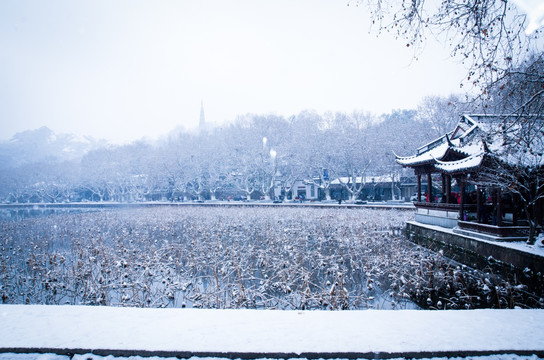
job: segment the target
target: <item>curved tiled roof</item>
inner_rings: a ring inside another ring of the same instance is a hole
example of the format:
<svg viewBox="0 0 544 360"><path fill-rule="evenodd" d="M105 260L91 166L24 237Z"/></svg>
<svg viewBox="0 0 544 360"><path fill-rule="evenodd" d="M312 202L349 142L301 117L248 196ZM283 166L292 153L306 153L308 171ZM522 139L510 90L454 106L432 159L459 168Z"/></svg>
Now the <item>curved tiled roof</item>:
<svg viewBox="0 0 544 360"><path fill-rule="evenodd" d="M480 151L480 152L469 156L463 159L455 161L447 162L443 162L437 159L435 165L434 163L435 168L444 172L450 173L463 172L474 169L478 168L481 164L483 160L485 155L485 151Z"/></svg>
<svg viewBox="0 0 544 360"><path fill-rule="evenodd" d="M396 156L396 162L401 165L406 166L416 166L428 164L435 165L439 163L445 164L450 162L441 162L449 152L453 152L461 156L469 157L482 151L483 147L480 139L476 139L475 135L478 127L478 123L468 115L464 115L460 120L454 131L439 138L419 148L416 155L405 157ZM456 163L463 160L458 160L451 163Z"/></svg>
<svg viewBox="0 0 544 360"><path fill-rule="evenodd" d="M519 139L531 139L526 136L522 138L523 123L518 116L484 115L463 115L453 131L419 148L416 155L405 157L396 156L397 163L403 166L414 167L425 165L434 166L435 170L452 173L468 171L481 165L484 156L489 155L504 163L514 166L521 166L536 168L544 168L544 140L538 133L544 126L540 117L529 118L537 125L532 131L537 135L532 138L530 145Z"/></svg>
<svg viewBox="0 0 544 360"><path fill-rule="evenodd" d="M447 152L450 146L448 143L442 143L442 144L420 154L407 157L398 157L397 155L396 161L401 165L406 166L410 166L419 165L427 163L434 163L435 159L441 159Z"/></svg>

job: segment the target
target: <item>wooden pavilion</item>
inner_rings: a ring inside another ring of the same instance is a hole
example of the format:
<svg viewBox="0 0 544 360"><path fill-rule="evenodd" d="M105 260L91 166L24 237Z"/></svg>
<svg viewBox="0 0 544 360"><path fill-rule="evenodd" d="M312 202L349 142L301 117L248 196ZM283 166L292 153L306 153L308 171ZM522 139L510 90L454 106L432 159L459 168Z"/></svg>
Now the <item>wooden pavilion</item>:
<svg viewBox="0 0 544 360"><path fill-rule="evenodd" d="M495 164L490 161L490 146L487 142L492 124L497 124L497 115L462 115L454 130L419 148L415 155L406 157L397 156L396 162L405 167L413 168L417 179L417 192L419 201L414 202L416 209L415 220L420 223L451 228L456 232L479 237L503 240L513 240L526 239L529 232L528 220L523 216L519 197L503 186L479 185L478 177L489 166ZM541 198L535 207L537 226L543 227L544 202Z"/></svg>

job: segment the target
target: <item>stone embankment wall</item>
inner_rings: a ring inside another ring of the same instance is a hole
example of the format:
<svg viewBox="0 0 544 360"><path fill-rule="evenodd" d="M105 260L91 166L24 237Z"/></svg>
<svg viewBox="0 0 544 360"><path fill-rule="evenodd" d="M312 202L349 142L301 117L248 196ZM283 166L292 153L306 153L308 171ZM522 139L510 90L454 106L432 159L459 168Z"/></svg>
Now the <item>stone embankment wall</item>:
<svg viewBox="0 0 544 360"><path fill-rule="evenodd" d="M534 253L504 246L499 243L475 238L454 233L448 229L441 229L435 226L428 226L412 222L407 222L406 229L406 235L411 241L436 251L443 251L444 255L463 264L486 271L497 272L509 277L516 276L527 281L532 286L539 288L544 287L544 257Z"/></svg>

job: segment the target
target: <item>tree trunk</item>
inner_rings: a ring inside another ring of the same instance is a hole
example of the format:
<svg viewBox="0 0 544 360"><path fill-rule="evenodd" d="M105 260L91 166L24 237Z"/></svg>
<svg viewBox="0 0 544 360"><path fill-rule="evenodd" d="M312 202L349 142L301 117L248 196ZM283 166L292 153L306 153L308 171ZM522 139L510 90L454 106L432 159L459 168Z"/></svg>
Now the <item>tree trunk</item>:
<svg viewBox="0 0 544 360"><path fill-rule="evenodd" d="M524 208L527 220L528 220L529 226L529 235L527 240L527 244L532 245L535 243L536 237L535 239L536 228L536 224L533 217L534 217L535 211L534 213L534 206L530 206L533 204L527 204ZM533 211L531 211L530 207L532 207ZM532 214L533 216L530 215Z"/></svg>
<svg viewBox="0 0 544 360"><path fill-rule="evenodd" d="M324 188L326 200L330 201L331 200L332 200L330 192L330 188L328 187L326 187Z"/></svg>

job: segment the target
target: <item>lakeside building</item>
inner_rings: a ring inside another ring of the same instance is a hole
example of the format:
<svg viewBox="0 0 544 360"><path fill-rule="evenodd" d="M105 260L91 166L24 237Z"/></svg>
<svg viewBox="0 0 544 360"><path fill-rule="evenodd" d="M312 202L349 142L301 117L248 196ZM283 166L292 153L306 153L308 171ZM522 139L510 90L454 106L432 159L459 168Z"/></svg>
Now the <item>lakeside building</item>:
<svg viewBox="0 0 544 360"><path fill-rule="evenodd" d="M411 176L401 176L397 174L393 175L368 175L354 178L344 177L335 178L329 182L329 188L331 199L337 201L341 199L342 201L350 200L350 192L346 189L349 187L355 192L355 198L351 200L362 201L388 201L395 200L400 202L409 201L415 192L416 186L415 177ZM304 180L300 179L295 181L286 188L284 183L278 179L272 191L275 198L294 199L301 197L305 200L310 201L320 201L326 199L325 191L321 185L321 181L318 177L310 180Z"/></svg>
<svg viewBox="0 0 544 360"><path fill-rule="evenodd" d="M349 194L346 188L350 187L359 193L357 196L359 200L368 201L409 201L416 189L415 178L398 174L392 174L390 175L367 175L355 178L347 177L342 177L334 179L331 183L331 197L337 199L348 200Z"/></svg>
<svg viewBox="0 0 544 360"><path fill-rule="evenodd" d="M541 130L542 119L527 117L491 115L462 115L454 130L417 149L416 154L406 157L396 156L396 162L404 167L412 168L416 176L416 186L417 198L414 204L416 208L415 221L422 224L435 225L452 229L457 233L486 238L504 240L514 240L527 239L530 231L541 232L544 222L544 190L543 179L544 161Z"/></svg>

